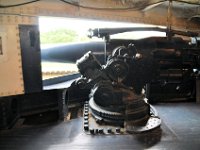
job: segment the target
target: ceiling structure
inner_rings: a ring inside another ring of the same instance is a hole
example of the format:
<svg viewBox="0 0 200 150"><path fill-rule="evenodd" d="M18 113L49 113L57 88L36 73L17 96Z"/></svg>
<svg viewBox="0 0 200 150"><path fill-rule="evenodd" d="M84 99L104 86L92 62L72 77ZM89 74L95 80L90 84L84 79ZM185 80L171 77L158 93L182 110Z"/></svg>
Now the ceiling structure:
<svg viewBox="0 0 200 150"><path fill-rule="evenodd" d="M132 22L143 23L168 26L169 25L175 28L187 30L191 30L200 31L200 0L20 0L16 1L10 0L0 0L0 15L10 15L45 16L73 17L107 20L118 21Z"/></svg>

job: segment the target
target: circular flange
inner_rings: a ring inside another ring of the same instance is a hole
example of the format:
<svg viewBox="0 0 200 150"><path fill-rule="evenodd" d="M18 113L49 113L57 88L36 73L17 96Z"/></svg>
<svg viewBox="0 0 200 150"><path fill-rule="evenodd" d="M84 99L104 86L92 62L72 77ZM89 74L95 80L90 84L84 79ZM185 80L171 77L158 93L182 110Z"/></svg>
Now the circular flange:
<svg viewBox="0 0 200 150"><path fill-rule="evenodd" d="M126 126L126 131L132 133L130 132L134 133L137 133L146 132L154 129L160 126L161 124L161 120L160 118L155 116L151 116L148 120L146 124L142 126L135 126L131 124L130 123L130 126L128 122Z"/></svg>
<svg viewBox="0 0 200 150"><path fill-rule="evenodd" d="M88 101L87 101L84 106L84 117L83 125L85 133L90 134L98 134L102 133L102 134L106 135L115 134L125 134L140 133L147 132L154 129L159 127L161 124L161 119L157 116L157 112L155 108L152 108L154 107L150 105L151 116L150 117L146 122L145 125L134 125L134 123L128 122L125 123L125 128L123 128L119 129L117 127L115 131L112 127L110 128L108 128L108 126L101 125L101 128L97 127L96 129L92 124L90 124L89 118L93 116L91 116L92 113L88 106ZM98 132L100 128L101 129L103 129L103 132L100 131L100 133L99 132L97 133L97 129L98 129ZM95 132L93 133L93 129ZM95 123L94 121L93 123Z"/></svg>

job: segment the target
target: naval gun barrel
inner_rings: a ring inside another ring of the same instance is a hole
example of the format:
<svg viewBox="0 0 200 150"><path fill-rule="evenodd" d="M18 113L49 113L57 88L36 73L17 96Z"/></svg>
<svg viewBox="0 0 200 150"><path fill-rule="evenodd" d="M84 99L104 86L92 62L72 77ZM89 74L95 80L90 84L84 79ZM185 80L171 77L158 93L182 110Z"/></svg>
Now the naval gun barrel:
<svg viewBox="0 0 200 150"><path fill-rule="evenodd" d="M93 37L97 37L101 38L110 36L111 35L120 33L136 31L152 31L165 32L167 36L168 34L172 35L172 36L176 34L177 35L187 36L190 37L194 37L198 36L198 33L189 31L187 31L173 30L173 29L169 31L167 28L155 27L128 27L126 28L101 28L89 29L88 32L88 37L92 38Z"/></svg>

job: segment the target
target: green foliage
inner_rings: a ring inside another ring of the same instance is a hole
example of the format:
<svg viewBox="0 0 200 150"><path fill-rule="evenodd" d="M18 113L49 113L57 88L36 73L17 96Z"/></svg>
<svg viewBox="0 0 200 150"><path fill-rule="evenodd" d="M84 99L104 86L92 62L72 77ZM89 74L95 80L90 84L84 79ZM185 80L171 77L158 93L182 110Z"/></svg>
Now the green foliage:
<svg viewBox="0 0 200 150"><path fill-rule="evenodd" d="M80 38L79 37L78 35L75 31L67 29L60 28L62 29L56 29L52 31L46 32L41 33L40 40L42 45L43 44L47 44L60 43L65 43L78 41L76 40Z"/></svg>

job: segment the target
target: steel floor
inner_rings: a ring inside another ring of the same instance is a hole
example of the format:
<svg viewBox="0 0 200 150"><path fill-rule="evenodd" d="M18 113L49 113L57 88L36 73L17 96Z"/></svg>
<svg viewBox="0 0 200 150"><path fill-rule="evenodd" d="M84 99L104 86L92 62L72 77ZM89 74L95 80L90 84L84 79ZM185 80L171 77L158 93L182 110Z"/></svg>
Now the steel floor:
<svg viewBox="0 0 200 150"><path fill-rule="evenodd" d="M127 135L118 135L96 136L86 135L82 130L82 118L75 119L71 120L71 121L34 127L29 127L17 129L13 129L6 131L0 132L0 150L8 149L31 150L68 150L83 149L90 150L115 149L113 150L122 149L173 149L177 150L181 149L200 149L200 105L193 103L171 103L169 104L159 104L155 105L156 109L158 110L159 114L162 119L162 124L161 128L148 133L143 134Z"/></svg>

